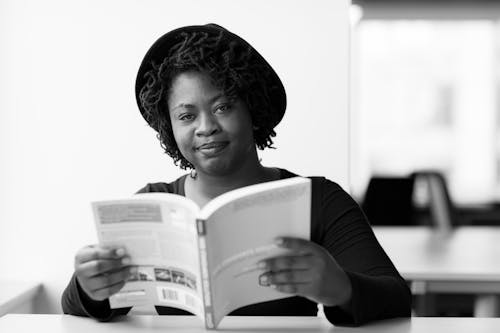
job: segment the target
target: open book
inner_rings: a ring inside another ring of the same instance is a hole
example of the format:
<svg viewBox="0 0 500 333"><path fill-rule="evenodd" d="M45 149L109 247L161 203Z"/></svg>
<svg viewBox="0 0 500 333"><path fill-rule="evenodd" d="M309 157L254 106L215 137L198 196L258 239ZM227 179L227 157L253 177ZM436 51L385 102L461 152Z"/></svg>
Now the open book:
<svg viewBox="0 0 500 333"><path fill-rule="evenodd" d="M179 195L164 193L151 193L137 194L129 199L101 201L92 203L100 244L106 246L117 245L125 247L132 260L131 265L137 267L137 272L118 293L110 297L111 308L145 305L167 306L186 310L204 319L206 328L216 328L223 317L235 309L251 304L283 298L291 296L270 288L259 285L258 276L264 272L256 266L261 259L288 254L287 250L274 245L275 237L286 236L310 239L311 180L307 178L297 177L253 185L228 192L212 200L201 209L192 200Z"/></svg>

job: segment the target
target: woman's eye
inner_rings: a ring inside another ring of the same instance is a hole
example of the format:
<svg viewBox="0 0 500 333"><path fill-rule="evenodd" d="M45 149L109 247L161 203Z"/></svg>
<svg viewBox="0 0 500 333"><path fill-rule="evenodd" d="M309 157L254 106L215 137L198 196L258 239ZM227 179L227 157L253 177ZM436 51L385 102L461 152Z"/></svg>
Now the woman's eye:
<svg viewBox="0 0 500 333"><path fill-rule="evenodd" d="M186 114L182 114L179 116L179 120L184 121L189 121L194 119L194 115L192 114L184 113Z"/></svg>
<svg viewBox="0 0 500 333"><path fill-rule="evenodd" d="M215 111L220 113L221 112L226 112L230 110L230 105L226 103L225 104L221 104L216 107Z"/></svg>

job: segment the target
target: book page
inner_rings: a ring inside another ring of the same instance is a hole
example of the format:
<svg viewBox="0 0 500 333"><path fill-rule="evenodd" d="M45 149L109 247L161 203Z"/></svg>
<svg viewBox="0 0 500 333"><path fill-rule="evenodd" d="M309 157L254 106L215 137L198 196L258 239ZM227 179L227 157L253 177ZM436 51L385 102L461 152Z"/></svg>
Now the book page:
<svg viewBox="0 0 500 333"><path fill-rule="evenodd" d="M198 209L195 204L178 195L163 193L138 194L131 199L94 202L92 205L97 228L99 243L104 246L123 246L131 258L131 267L136 267L137 273L132 276L118 293L110 297L111 308L127 307L137 305L149 305L177 307L189 311L202 317L204 311L202 297L195 215Z"/></svg>
<svg viewBox="0 0 500 333"><path fill-rule="evenodd" d="M268 287L259 286L258 276L264 272L256 268L257 262L264 258L287 254L285 250L274 245L274 238L282 236L298 237L310 240L310 225L311 187L309 178L296 178L267 183L265 188L256 186L251 194L247 191L242 198L234 198L212 213L206 222L206 240L208 267L210 277L213 305L214 319L216 326L223 316L240 307L250 304L288 297L290 294L284 294Z"/></svg>

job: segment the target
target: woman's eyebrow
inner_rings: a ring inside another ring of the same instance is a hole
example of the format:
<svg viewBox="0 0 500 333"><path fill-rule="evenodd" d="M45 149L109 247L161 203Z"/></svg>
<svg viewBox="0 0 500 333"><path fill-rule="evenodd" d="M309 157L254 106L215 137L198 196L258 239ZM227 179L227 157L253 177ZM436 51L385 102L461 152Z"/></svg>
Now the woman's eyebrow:
<svg viewBox="0 0 500 333"><path fill-rule="evenodd" d="M195 106L194 104L181 102L179 104L172 108L172 111L177 109L180 108L194 108ZM225 94L221 93L219 93L209 99L209 103L213 103L217 100L221 98L225 98L226 97Z"/></svg>
<svg viewBox="0 0 500 333"><path fill-rule="evenodd" d="M179 108L194 108L194 105L189 103L179 103L178 105L173 108L172 107L172 111L173 111Z"/></svg>

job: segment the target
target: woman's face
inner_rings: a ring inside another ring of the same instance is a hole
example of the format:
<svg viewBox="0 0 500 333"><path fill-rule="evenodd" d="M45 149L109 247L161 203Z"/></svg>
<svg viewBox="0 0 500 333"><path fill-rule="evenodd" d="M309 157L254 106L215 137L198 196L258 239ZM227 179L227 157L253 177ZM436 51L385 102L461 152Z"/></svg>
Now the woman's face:
<svg viewBox="0 0 500 333"><path fill-rule="evenodd" d="M233 101L229 100L223 93L212 84L208 76L199 72L183 72L174 78L168 98L168 106L174 137L178 147L183 156L195 167L197 171L212 175L222 176L230 174L243 166L253 158L256 158L251 118L245 103L238 99Z"/></svg>

